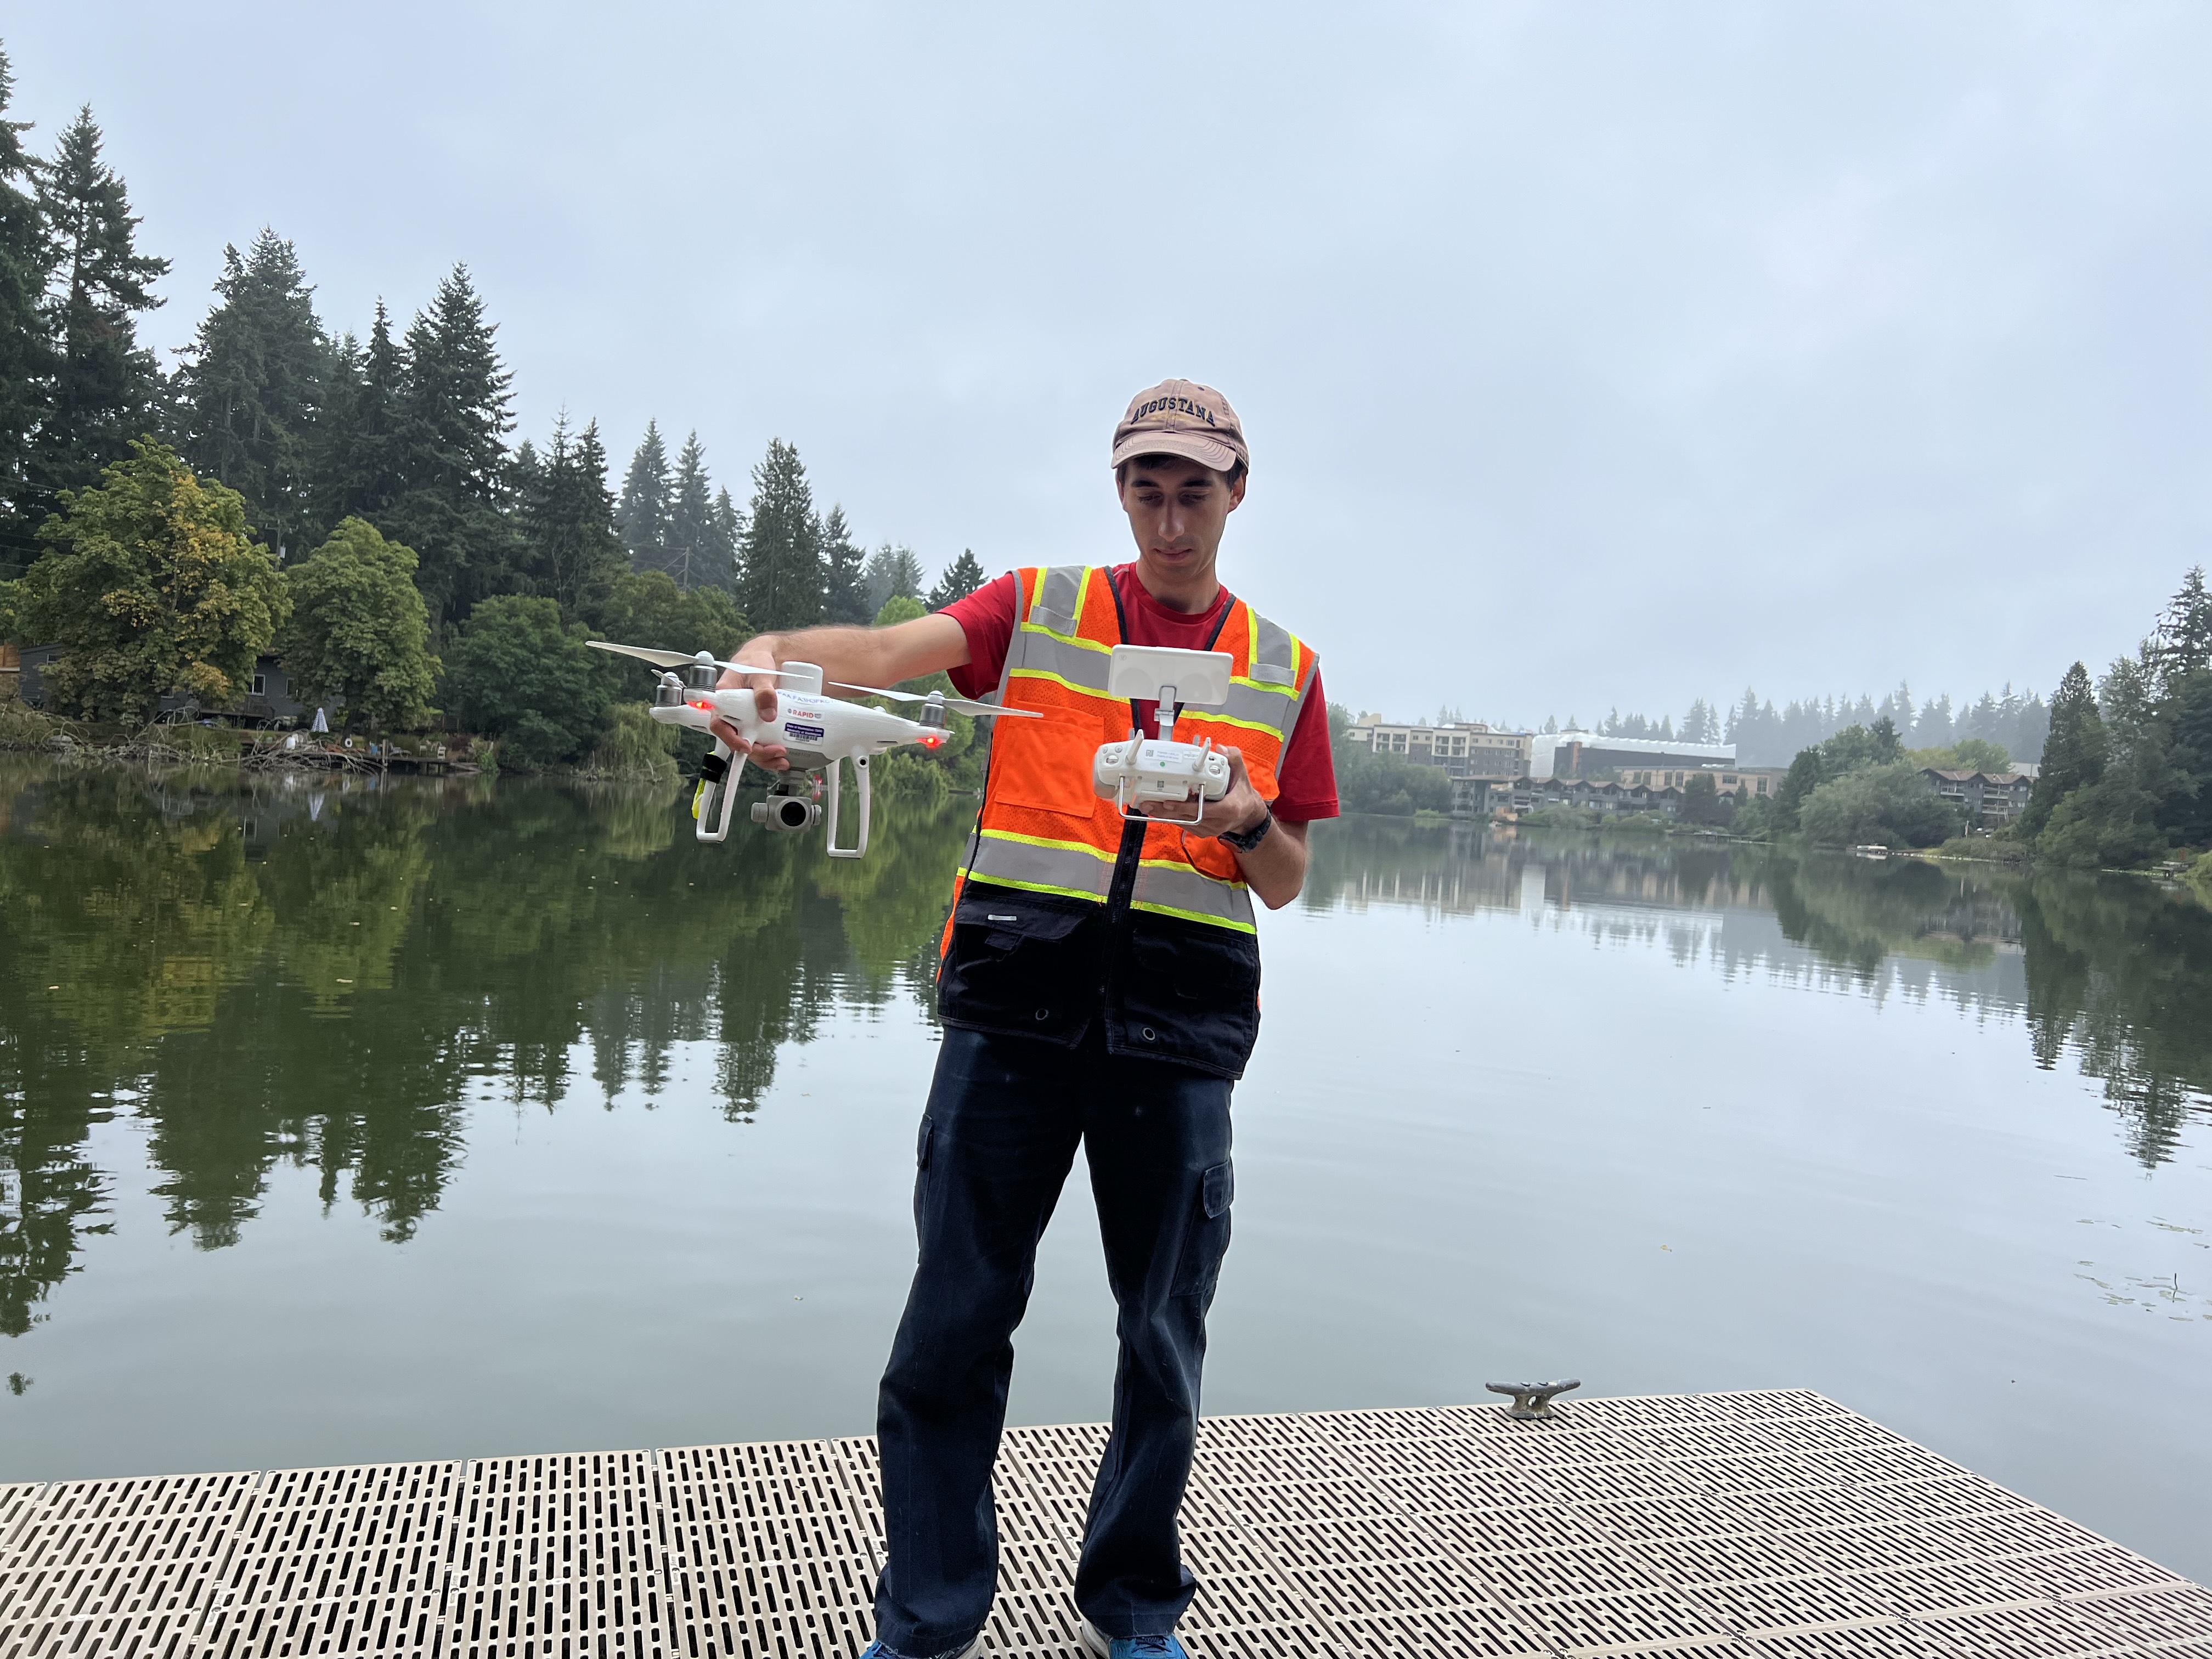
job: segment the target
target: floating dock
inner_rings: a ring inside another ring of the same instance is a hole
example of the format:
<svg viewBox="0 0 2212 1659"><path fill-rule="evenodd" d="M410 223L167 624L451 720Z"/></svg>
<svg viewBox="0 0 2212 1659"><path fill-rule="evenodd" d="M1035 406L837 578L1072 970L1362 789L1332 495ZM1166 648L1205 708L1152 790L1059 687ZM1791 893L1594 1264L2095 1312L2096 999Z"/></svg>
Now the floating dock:
<svg viewBox="0 0 2212 1659"><path fill-rule="evenodd" d="M2212 1594L1814 1393L1778 1391L1559 1402L1550 1423L1516 1421L1502 1405L1206 1419L1182 1518L1187 1559L1204 1584L1179 1633L1197 1659L1683 1655L1746 1659L2055 1659L2121 1655L2212 1659ZM883 1540L874 1442L847 1438L0 1486L0 1659L382 1655L463 1659L848 1659L866 1644ZM984 1650L1027 1659L1080 1659L1069 1588L1103 1425L1010 1430L996 1473L1003 1571Z"/></svg>

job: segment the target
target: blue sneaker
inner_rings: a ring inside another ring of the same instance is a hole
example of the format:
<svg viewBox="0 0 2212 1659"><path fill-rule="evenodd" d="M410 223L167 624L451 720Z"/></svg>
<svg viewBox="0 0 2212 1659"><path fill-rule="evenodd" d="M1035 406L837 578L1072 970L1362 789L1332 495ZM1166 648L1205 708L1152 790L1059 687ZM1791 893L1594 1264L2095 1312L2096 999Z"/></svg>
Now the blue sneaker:
<svg viewBox="0 0 2212 1659"><path fill-rule="evenodd" d="M1099 1659L1189 1659L1185 1649L1173 1634L1120 1638L1109 1638L1085 1616L1079 1620L1079 1636L1085 1649Z"/></svg>
<svg viewBox="0 0 2212 1659"><path fill-rule="evenodd" d="M858 1659L908 1659L879 1641L872 1641L862 1652ZM975 1659L982 1646L983 1638L981 1632L964 1648L949 1651L943 1655L934 1656L933 1659Z"/></svg>

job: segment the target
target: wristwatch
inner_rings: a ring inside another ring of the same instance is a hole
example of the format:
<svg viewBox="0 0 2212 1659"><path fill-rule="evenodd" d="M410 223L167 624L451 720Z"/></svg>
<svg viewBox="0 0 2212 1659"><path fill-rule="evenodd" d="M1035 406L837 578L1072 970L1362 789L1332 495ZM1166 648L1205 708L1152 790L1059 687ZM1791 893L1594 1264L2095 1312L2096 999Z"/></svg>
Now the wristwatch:
<svg viewBox="0 0 2212 1659"><path fill-rule="evenodd" d="M1247 831L1224 830L1218 838L1241 853L1253 853L1272 830L1275 821L1271 809L1263 802L1263 817L1257 825Z"/></svg>

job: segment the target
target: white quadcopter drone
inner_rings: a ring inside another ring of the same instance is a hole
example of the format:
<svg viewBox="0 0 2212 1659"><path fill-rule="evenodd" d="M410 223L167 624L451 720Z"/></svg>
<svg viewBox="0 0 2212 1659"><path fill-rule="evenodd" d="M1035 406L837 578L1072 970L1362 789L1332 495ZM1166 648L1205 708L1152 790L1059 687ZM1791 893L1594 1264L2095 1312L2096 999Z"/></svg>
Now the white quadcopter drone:
<svg viewBox="0 0 2212 1659"><path fill-rule="evenodd" d="M704 650L691 654L592 641L592 647L630 656L662 669L651 713L655 720L707 732L717 715L752 744L781 744L792 769L773 777L767 799L751 805L751 820L774 831L799 832L823 823L830 857L860 858L867 850L871 823L870 761L877 755L909 742L933 750L946 740L945 714L1042 718L1036 711L1007 708L935 692L919 694L830 682L838 690L923 705L916 720L827 696L822 668L799 661L773 671L723 661ZM1115 802L1123 817L1138 817L1140 803L1193 803L1191 817L1164 821L1194 823L1230 787L1228 760L1207 741L1194 744L1172 740L1178 707L1221 704L1228 698L1231 659L1226 653L1122 645L1109 653L1109 694L1157 701L1161 738L1145 738L1133 726L1127 740L1100 745L1094 758L1094 791ZM719 737L705 762L693 808L698 841L719 842L727 838L737 793L733 750ZM860 812L857 841L850 848L837 845L842 763L849 758L854 768ZM719 687L723 671L781 680L774 719L762 720L750 686Z"/></svg>
<svg viewBox="0 0 2212 1659"><path fill-rule="evenodd" d="M840 690L922 705L918 720L825 695L823 672L815 665L793 662L776 671L723 661L704 650L690 654L592 641L593 647L635 658L662 669L651 712L657 721L710 732L717 715L751 744L781 744L788 754L791 770L774 776L767 799L751 805L751 820L774 831L799 832L824 823L830 857L860 858L868 850L872 809L870 761L877 755L908 743L934 750L945 742L948 710L985 719L1006 714L1038 718L1031 710L1011 710L937 692L921 694L832 683ZM720 738L704 763L694 808L698 841L720 842L728 836L737 792L733 751ZM837 845L842 763L849 758L854 769L859 806L858 836L854 846ZM762 720L750 686L718 687L725 671L781 680L774 719Z"/></svg>

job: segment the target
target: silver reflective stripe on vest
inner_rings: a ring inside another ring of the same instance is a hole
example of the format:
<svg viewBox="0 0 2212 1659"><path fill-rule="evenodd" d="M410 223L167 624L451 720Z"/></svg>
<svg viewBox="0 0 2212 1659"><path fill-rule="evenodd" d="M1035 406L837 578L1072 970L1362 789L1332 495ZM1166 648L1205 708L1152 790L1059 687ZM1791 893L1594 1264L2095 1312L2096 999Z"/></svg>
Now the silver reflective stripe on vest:
<svg viewBox="0 0 2212 1659"><path fill-rule="evenodd" d="M1256 690L1249 686L1232 684L1227 701L1218 708L1192 708L1183 712L1195 718L1216 714L1241 725L1261 726L1275 734L1279 740L1287 743L1296 700L1285 692Z"/></svg>
<svg viewBox="0 0 2212 1659"><path fill-rule="evenodd" d="M1251 613L1252 636L1249 678L1289 691L1297 690L1294 678L1296 654L1292 635L1255 612Z"/></svg>
<svg viewBox="0 0 2212 1659"><path fill-rule="evenodd" d="M1255 915L1249 891L1243 884L1218 881L1185 864L1145 862L1139 868L1132 898L1133 908L1166 912L1255 932Z"/></svg>
<svg viewBox="0 0 2212 1659"><path fill-rule="evenodd" d="M1073 894L1105 902L1114 870L1114 857L1077 846L1045 845L994 831L983 830L970 872L974 877L1009 885Z"/></svg>
<svg viewBox="0 0 2212 1659"><path fill-rule="evenodd" d="M1048 629L1054 634L1073 636L1079 626L1079 609L1085 566L1049 567L1039 586L1038 596L1026 620L1030 627Z"/></svg>
<svg viewBox="0 0 2212 1659"><path fill-rule="evenodd" d="M1106 697L1106 678L1109 659L1106 650L1074 644L1056 636L1033 629L1020 632L1009 649L1009 663L1027 672L1042 672L1056 678L1079 690Z"/></svg>

